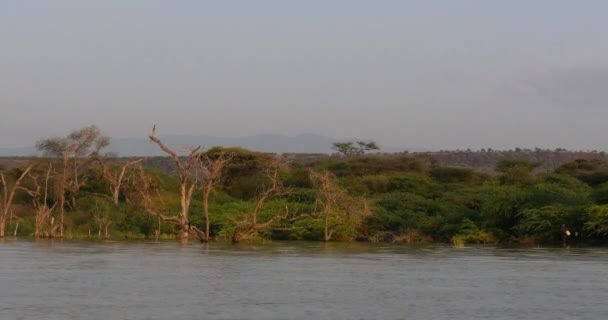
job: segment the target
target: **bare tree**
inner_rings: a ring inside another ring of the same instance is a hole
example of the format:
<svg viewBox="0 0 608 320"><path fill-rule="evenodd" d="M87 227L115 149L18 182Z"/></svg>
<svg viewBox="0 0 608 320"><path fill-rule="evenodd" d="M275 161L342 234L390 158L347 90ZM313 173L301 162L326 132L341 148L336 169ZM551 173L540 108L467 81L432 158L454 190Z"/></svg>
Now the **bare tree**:
<svg viewBox="0 0 608 320"><path fill-rule="evenodd" d="M48 203L49 191L49 183L53 167L51 163L49 163L47 169L44 179L44 186L40 184L38 175L34 175L30 172L28 175L33 183L33 188L21 187L21 189L27 192L32 198L32 205L35 211L34 237L37 239L45 237L53 237L56 227L51 224L52 214L58 203L57 201L50 207Z"/></svg>
<svg viewBox="0 0 608 320"><path fill-rule="evenodd" d="M108 232L109 227L112 223L111 219L107 212L102 208L100 210L99 206L96 206L94 212L94 217L93 217L98 226L98 239L102 239L102 230L104 239L109 239L109 230Z"/></svg>
<svg viewBox="0 0 608 320"><path fill-rule="evenodd" d="M180 229L180 238L186 240L188 239L191 229L189 218L189 213L190 205L194 191L197 185L198 174L196 174L197 164L199 163L200 153L200 146L192 150L187 156L183 157L178 156L178 154L166 146L155 136L156 130L156 126L154 126L149 138L154 143L173 160L176 166L178 176L180 183L180 209L178 221Z"/></svg>
<svg viewBox="0 0 608 320"><path fill-rule="evenodd" d="M81 187L85 185L87 179L82 176L83 170L89 162L88 156L93 153L99 154L100 150L109 145L109 137L105 136L96 126L91 126L73 131L66 137L58 137L39 140L36 145L39 150L43 151L47 155L59 158L61 162L61 168L57 191L59 200L60 217L59 228L60 237L64 236L64 216L66 200L66 191L70 191L70 206L74 209L76 205L76 199Z"/></svg>
<svg viewBox="0 0 608 320"><path fill-rule="evenodd" d="M201 155L199 159L203 177L201 183L201 187L203 198L203 207L205 222L205 231L203 232L194 227L196 232L199 234L199 237L202 242L208 242L210 235L209 203L210 194L214 191L220 181L225 165L230 162L234 156L234 154L227 155L221 152L218 156L212 157L208 154Z"/></svg>
<svg viewBox="0 0 608 320"><path fill-rule="evenodd" d="M16 192L20 188L20 184L27 175L32 168L32 165L29 165L10 186L3 172L0 172L0 180L2 188L2 200L0 203L0 238L5 238L5 231L6 221L9 216L11 208Z"/></svg>
<svg viewBox="0 0 608 320"><path fill-rule="evenodd" d="M145 172L143 167L140 162L136 167L138 174L131 179L132 187L134 193L127 196L127 202L131 204L141 206L149 216L153 216L157 218L157 228L154 233L155 239L158 240L161 232L162 222L168 222L179 225L180 221L177 217L168 217L160 213L160 211L155 206L153 200L153 195L160 199L160 193L158 187L154 184L152 180Z"/></svg>
<svg viewBox="0 0 608 320"><path fill-rule="evenodd" d="M144 159L140 159L129 161L121 166L119 171L113 172L109 167L107 163L107 158L101 156L97 153L93 153L91 156L93 160L97 162L100 165L104 179L106 180L109 185L110 190L113 203L117 206L119 202L120 193L123 181L128 168L140 162Z"/></svg>
<svg viewBox="0 0 608 320"><path fill-rule="evenodd" d="M291 215L287 206L283 214L276 214L269 219L263 222L259 221L258 216L260 211L264 206L267 200L272 198L289 194L292 189L284 187L279 175L280 164L277 162L273 162L266 171L266 176L269 182L265 189L259 195L252 211L248 212L243 220L234 222L237 224L233 233L232 242L235 243L245 239L249 239L256 238L259 231L264 230L284 230L287 228L277 228L273 226L279 222L293 222L313 216L315 213L304 213L296 215Z"/></svg>

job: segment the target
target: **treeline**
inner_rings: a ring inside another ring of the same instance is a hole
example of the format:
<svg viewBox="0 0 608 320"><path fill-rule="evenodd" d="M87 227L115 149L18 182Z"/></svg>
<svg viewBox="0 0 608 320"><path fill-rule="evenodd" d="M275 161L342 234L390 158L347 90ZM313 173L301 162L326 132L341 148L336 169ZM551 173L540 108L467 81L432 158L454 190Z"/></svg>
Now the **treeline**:
<svg viewBox="0 0 608 320"><path fill-rule="evenodd" d="M106 238L118 239L161 238L238 241L284 240L422 242L560 244L562 223L572 232L568 242L584 244L604 244L608 238L608 164L599 160L576 160L562 165L550 172L539 172L535 163L516 160L503 160L495 163L495 175L467 169L443 166L425 157L403 154L386 156L354 154L346 156L293 161L280 156L234 148L215 147L208 150L196 148L180 153L163 144L153 129L149 140L167 154L167 158L139 159L113 158L102 153L110 142L96 126L73 131L65 137L40 140L38 146L48 157L31 159L17 167L1 168L0 236L8 233L21 237ZM171 170L162 171L152 167L158 161L165 163L168 158L172 163Z"/></svg>
<svg viewBox="0 0 608 320"><path fill-rule="evenodd" d="M426 153L441 165L462 167L490 173L494 173L496 163L503 160L516 161L526 161L537 164L536 171L550 172L555 170L563 164L577 160L595 160L608 161L608 157L605 152L593 150L585 150L573 151L560 148L552 150L539 148L529 149L516 148L512 150L502 150L484 149L475 151L469 150L463 150L432 152Z"/></svg>

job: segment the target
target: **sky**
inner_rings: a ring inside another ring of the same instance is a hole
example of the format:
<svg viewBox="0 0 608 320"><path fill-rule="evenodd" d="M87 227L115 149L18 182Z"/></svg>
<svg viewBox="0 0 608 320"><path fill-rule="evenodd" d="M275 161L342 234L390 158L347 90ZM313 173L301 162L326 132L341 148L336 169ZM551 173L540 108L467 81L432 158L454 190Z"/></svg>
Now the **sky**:
<svg viewBox="0 0 608 320"><path fill-rule="evenodd" d="M608 1L528 0L419 0L306 0L236 0L214 1L106 0L102 1L58 0L35 1L5 0L0 1L0 147L32 146L38 138L67 134L70 130L94 124L115 138L145 137L154 123L160 135L207 135L231 137L273 133L291 135L314 133L333 137L371 139L384 145L433 149L534 147L607 150L608 88Z"/></svg>

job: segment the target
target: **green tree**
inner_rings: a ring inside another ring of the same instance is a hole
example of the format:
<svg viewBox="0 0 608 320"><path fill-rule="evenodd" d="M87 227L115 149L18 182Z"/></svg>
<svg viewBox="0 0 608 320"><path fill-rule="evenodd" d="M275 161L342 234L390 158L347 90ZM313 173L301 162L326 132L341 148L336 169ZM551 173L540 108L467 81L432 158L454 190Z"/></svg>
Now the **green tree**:
<svg viewBox="0 0 608 320"><path fill-rule="evenodd" d="M592 235L600 237L608 237L608 205L597 205L589 208L587 213L588 217L587 221L584 226L584 230Z"/></svg>
<svg viewBox="0 0 608 320"><path fill-rule="evenodd" d="M577 224L576 219L576 214L571 208L557 205L539 208L532 208L523 210L520 214L520 220L516 228L517 232L522 236L533 236L544 242L558 242L561 236L560 227L563 223L571 228Z"/></svg>

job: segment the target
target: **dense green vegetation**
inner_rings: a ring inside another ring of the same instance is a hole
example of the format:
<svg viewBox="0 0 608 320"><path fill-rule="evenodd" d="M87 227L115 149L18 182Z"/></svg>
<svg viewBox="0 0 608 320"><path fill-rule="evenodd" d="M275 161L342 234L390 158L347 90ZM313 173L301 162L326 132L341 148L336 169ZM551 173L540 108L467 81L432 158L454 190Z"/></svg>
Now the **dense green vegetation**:
<svg viewBox="0 0 608 320"><path fill-rule="evenodd" d="M561 225L565 224L573 233L567 241L572 244L604 244L608 238L608 165L602 161L577 160L548 173L535 172L536 164L519 161L503 161L496 164L497 174L491 175L467 169L441 166L410 155L360 155L288 163L278 156L235 148L217 148L191 154L192 166L186 175L146 168L132 159L101 158L92 143L87 153L31 160L31 167L0 168L4 181L0 195L15 190L14 200L1 206L7 231L18 236L55 237L61 236L58 228L61 196L65 197L64 238L179 238L189 231L201 240L254 241L277 239L286 240L425 242L482 243L561 244ZM192 197L184 216L180 188L185 179L186 190L192 187ZM214 176L211 169L218 159L224 161ZM205 212L208 212L209 232L205 230ZM115 184L123 170L122 183ZM176 158L184 163L190 156ZM68 170L61 171L64 159Z"/></svg>

